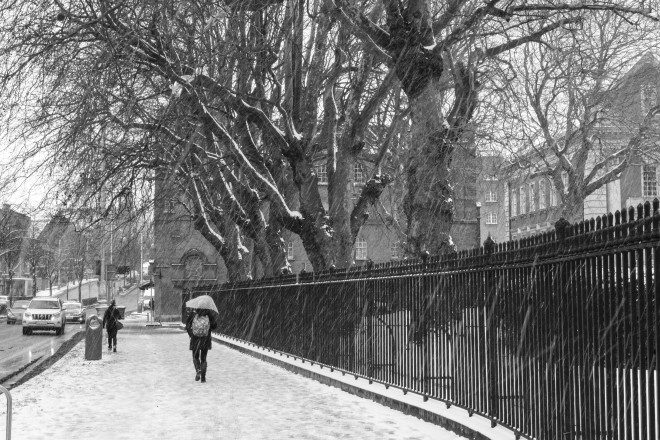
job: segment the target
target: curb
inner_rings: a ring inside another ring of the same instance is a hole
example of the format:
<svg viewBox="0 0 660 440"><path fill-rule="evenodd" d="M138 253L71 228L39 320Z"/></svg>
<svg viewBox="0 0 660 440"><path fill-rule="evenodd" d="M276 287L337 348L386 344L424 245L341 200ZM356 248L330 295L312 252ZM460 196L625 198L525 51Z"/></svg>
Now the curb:
<svg viewBox="0 0 660 440"><path fill-rule="evenodd" d="M24 365L17 370L1 378L0 379L0 384L4 383L14 377L17 376L26 370L31 367L36 363L40 361L43 357L44 356L40 356L28 363L29 364Z"/></svg>
<svg viewBox="0 0 660 440"><path fill-rule="evenodd" d="M391 395L395 387L388 387L382 384L373 385L371 381L357 377L349 382L344 376L353 378L352 374L333 369L284 353L260 347L248 342L224 336L212 335L212 340L229 348L285 369L289 371L339 389L362 398L366 398L396 410L442 427L466 438L474 440L496 440L517 438L515 432L500 425L491 428L490 420L475 414L469 416L467 410L450 406L441 401L426 401L423 396L411 391L403 391L404 396L400 398ZM185 330L184 326L180 323L179 328ZM379 390L379 385L384 389ZM333 375L338 377L329 377Z"/></svg>
<svg viewBox="0 0 660 440"><path fill-rule="evenodd" d="M84 330L81 330L73 335L70 339L62 343L62 344L53 355L46 357L42 356L31 363L23 367L19 370L9 375L4 379L0 381L9 380L14 377L19 376L22 372L27 370L26 374L20 377L17 381L10 383L5 387L10 390L21 385L29 380L45 371L65 355L83 339L85 334Z"/></svg>

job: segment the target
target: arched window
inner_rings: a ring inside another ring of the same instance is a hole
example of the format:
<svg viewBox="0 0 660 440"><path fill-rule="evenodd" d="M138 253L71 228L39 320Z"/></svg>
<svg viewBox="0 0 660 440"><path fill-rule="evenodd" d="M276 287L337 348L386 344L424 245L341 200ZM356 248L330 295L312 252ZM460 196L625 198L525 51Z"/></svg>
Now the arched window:
<svg viewBox="0 0 660 440"><path fill-rule="evenodd" d="M206 262L206 259L203 253L196 249L190 249L182 258L182 263L184 267L184 278L189 279L201 279L203 276L203 267Z"/></svg>

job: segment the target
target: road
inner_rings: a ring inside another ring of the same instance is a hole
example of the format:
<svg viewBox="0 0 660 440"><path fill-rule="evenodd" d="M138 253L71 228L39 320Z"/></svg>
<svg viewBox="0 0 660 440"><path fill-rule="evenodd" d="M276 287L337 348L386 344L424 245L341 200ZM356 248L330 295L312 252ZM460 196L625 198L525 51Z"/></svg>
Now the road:
<svg viewBox="0 0 660 440"><path fill-rule="evenodd" d="M34 360L45 355L50 356L58 349L60 345L74 334L83 328L82 324L68 323L64 335L57 336L52 332L35 331L32 335L28 336L22 335L22 325L8 325L4 320L0 322L0 378L4 377L28 364Z"/></svg>
<svg viewBox="0 0 660 440"><path fill-rule="evenodd" d="M20 369L40 357L52 355L65 341L69 339L77 332L84 329L83 325L75 323L67 323L65 334L57 337L54 332L36 331L31 335L22 335L22 325L8 325L4 319L0 321L0 379ZM119 306L126 306L126 315L136 310L139 290L134 289L129 291L125 295L117 294L116 299ZM97 296L98 283L90 283L82 288L83 298ZM78 298L77 288L69 290L69 298L73 300ZM96 310L92 308L87 308L87 316L96 314ZM66 291L59 295L59 297L66 301Z"/></svg>

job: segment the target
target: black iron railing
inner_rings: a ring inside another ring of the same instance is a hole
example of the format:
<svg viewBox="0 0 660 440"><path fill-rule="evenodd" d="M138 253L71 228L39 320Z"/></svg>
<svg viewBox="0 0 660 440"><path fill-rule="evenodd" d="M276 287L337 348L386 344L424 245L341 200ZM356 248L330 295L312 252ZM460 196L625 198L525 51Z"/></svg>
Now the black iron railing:
<svg viewBox="0 0 660 440"><path fill-rule="evenodd" d="M383 264L197 289L190 294L212 294L220 311L220 332L456 405L488 417L528 437L543 439L658 439L660 416L658 357L660 350L660 216L658 202L573 225L560 220L553 231L526 239L497 245L488 240L484 248L418 261Z"/></svg>

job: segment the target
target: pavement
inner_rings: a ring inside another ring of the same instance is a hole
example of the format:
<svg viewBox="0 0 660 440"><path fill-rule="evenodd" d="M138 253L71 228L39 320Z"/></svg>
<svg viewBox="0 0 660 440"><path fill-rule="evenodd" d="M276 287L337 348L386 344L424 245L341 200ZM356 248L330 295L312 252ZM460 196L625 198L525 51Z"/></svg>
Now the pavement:
<svg viewBox="0 0 660 440"><path fill-rule="evenodd" d="M465 438L431 423L296 374L217 343L208 354L207 384L196 382L186 334L176 327L147 327L143 316L125 320L125 328L118 333L118 353L104 352L101 361L84 360L85 341L80 342L45 372L12 389L13 405L12 440L64 439L340 439L431 439L454 440ZM5 430L5 402L0 400L0 434Z"/></svg>

